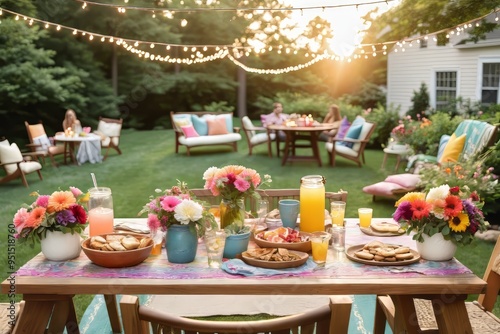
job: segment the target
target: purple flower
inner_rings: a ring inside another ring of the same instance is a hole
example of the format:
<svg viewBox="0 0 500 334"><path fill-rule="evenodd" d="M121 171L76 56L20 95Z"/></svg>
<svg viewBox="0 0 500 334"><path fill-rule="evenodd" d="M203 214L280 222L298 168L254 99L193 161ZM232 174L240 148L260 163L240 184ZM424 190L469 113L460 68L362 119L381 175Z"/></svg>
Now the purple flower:
<svg viewBox="0 0 500 334"><path fill-rule="evenodd" d="M413 214L411 208L411 203L407 201L400 203L398 207L393 215L394 220L400 222L398 221L405 220L409 220L411 219Z"/></svg>
<svg viewBox="0 0 500 334"><path fill-rule="evenodd" d="M67 226L68 223L74 223L76 222L76 218L71 210L62 210L64 211L60 211L56 216L56 220L60 225Z"/></svg>

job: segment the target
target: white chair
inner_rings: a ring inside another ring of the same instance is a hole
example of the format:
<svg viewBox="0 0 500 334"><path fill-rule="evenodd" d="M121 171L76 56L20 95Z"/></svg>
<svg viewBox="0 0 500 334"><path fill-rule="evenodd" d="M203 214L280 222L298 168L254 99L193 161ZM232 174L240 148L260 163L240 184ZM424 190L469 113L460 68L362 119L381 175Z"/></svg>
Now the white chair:
<svg viewBox="0 0 500 334"><path fill-rule="evenodd" d="M107 157L110 149L111 148L115 149L121 156L122 153L119 147L120 137L123 121L122 119L115 119L100 117L97 130L93 132L101 136L101 147L106 148L106 152L103 159L104 161Z"/></svg>
<svg viewBox="0 0 500 334"><path fill-rule="evenodd" d="M8 140L0 141L0 166L4 168L6 175L0 178L0 183L5 183L20 177L24 185L28 188L28 183L25 175L36 171L39 176L40 180L44 180L41 173L42 165L37 161L29 161L24 158L16 143L9 144ZM26 155L32 156L32 154L28 154Z"/></svg>
<svg viewBox="0 0 500 334"><path fill-rule="evenodd" d="M261 144L268 143L268 153L269 157L272 157L272 151L271 147L270 142L276 140L276 134L272 133L268 136L267 130L263 127L255 127L249 117L245 116L241 120L243 129L245 133L247 139L247 143L249 148L249 155L252 155L252 151L253 147Z"/></svg>

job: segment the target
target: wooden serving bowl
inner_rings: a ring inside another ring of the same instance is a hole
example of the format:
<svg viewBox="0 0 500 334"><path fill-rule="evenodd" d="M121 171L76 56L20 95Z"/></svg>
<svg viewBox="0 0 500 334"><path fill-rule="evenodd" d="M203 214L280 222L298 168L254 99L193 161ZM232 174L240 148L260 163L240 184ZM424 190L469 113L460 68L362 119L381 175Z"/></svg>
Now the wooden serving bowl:
<svg viewBox="0 0 500 334"><path fill-rule="evenodd" d="M93 249L89 247L91 237L82 242L82 248L84 252L91 261L97 265L109 268L120 268L133 266L143 262L150 254L154 244L152 239L146 247L131 250L121 251L105 251ZM111 233L111 235L127 235L132 236L140 240L143 238L150 238L146 235L142 235L129 233ZM105 238L109 234L100 235Z"/></svg>

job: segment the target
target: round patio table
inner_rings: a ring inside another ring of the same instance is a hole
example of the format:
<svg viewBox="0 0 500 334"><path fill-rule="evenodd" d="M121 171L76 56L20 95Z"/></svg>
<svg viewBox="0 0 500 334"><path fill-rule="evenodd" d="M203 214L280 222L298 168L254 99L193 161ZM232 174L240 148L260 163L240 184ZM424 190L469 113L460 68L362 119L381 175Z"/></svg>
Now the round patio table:
<svg viewBox="0 0 500 334"><path fill-rule="evenodd" d="M317 161L319 166L323 166L321 160L318 147L318 138L322 131L329 131L336 127L334 124L321 124L317 126L295 126L273 125L269 125L267 128L268 133L282 131L286 136L284 152L282 160L282 165L284 165L288 162L299 161ZM312 148L312 155L296 155L296 148ZM307 143L298 143L297 140L305 140Z"/></svg>
<svg viewBox="0 0 500 334"><path fill-rule="evenodd" d="M82 164L88 161L92 163L97 163L102 162L101 147L101 140L100 136L93 134L88 134L85 136L78 136L68 137L63 134L59 134L54 137L55 141L59 141L64 143L65 148L64 163L67 163L66 159L68 155L74 164ZM78 145L78 151L76 155L75 154L77 143Z"/></svg>

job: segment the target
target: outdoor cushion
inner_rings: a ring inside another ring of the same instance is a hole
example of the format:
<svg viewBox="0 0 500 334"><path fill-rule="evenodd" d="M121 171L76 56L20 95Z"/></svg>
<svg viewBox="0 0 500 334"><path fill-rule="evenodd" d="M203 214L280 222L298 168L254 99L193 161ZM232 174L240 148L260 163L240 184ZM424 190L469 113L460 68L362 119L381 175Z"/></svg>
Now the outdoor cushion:
<svg viewBox="0 0 500 334"><path fill-rule="evenodd" d="M10 146L4 145L0 145L0 161L4 166L6 173L10 175L16 171L18 167L16 163L23 161L22 155L16 143L12 143Z"/></svg>
<svg viewBox="0 0 500 334"><path fill-rule="evenodd" d="M405 188L400 185L396 183L390 182L382 181L380 182L366 186L363 188L363 192L375 196L383 196L390 197L394 195L394 191L402 191L406 190Z"/></svg>
<svg viewBox="0 0 500 334"><path fill-rule="evenodd" d="M438 151L437 160L440 160L444 152L444 150L451 136L449 135L442 135L440 139L439 148L438 146Z"/></svg>
<svg viewBox="0 0 500 334"><path fill-rule="evenodd" d="M190 125L181 126L181 129L184 134L187 138L192 137L198 137L199 135L194 128L192 124L188 124Z"/></svg>
<svg viewBox="0 0 500 334"><path fill-rule="evenodd" d="M242 123L245 128L248 129L254 128L254 126L252 122L249 117L243 117L241 120ZM256 134L255 130L248 130L247 133L250 133L251 139Z"/></svg>
<svg viewBox="0 0 500 334"><path fill-rule="evenodd" d="M362 140L366 139L367 136L372 127L374 126L373 123L365 122L364 122L361 130L358 139ZM359 151L360 147L361 147L361 143L354 143L354 144L352 147L354 151Z"/></svg>
<svg viewBox="0 0 500 334"><path fill-rule="evenodd" d="M180 131L181 130L181 126L184 126L192 124L191 119L191 115L187 114L175 114L174 116L173 114L174 127L175 125L176 129Z"/></svg>
<svg viewBox="0 0 500 334"><path fill-rule="evenodd" d="M354 123L352 124L348 130L346 135L344 138L354 139L358 139L361 132L363 126L362 124L354 125ZM355 143L350 142L342 141L338 144L345 146L349 148L353 148L354 144Z"/></svg>
<svg viewBox="0 0 500 334"><path fill-rule="evenodd" d="M404 174L397 174L388 176L385 180L387 182L391 182L399 185L404 188L415 188L420 180L420 176L416 174L406 173L402 173Z"/></svg>
<svg viewBox="0 0 500 334"><path fill-rule="evenodd" d="M350 123L346 116L345 115L340 124L340 125L339 129L335 137L337 139L343 139L345 136L351 124Z"/></svg>
<svg viewBox="0 0 500 334"><path fill-rule="evenodd" d="M340 142L336 142L335 145L336 152L347 155L355 157L357 156L357 152L353 150L353 149L341 144ZM325 146L327 149L330 153L333 145L332 143L326 143Z"/></svg>
<svg viewBox="0 0 500 334"><path fill-rule="evenodd" d="M19 165L24 174L28 174L41 169L42 167L42 165L37 161L24 161L19 164Z"/></svg>
<svg viewBox="0 0 500 334"><path fill-rule="evenodd" d="M241 140L241 135L238 133L228 133L228 134L212 136L203 136L186 138L184 135L178 138L180 144L191 147L192 146L208 145L215 144L225 144Z"/></svg>
<svg viewBox="0 0 500 334"><path fill-rule="evenodd" d="M250 140L250 142L255 145L260 143L267 142L268 140L268 138L267 133L256 133ZM270 139L273 140L275 140L275 133L271 133L270 135Z"/></svg>
<svg viewBox="0 0 500 334"><path fill-rule="evenodd" d="M458 137L453 133L450 138L444 149L443 155L439 161L440 163L447 162L457 162L460 155L464 147L465 141L467 136L464 134Z"/></svg>
<svg viewBox="0 0 500 334"><path fill-rule="evenodd" d="M228 134L226 123L225 119L221 118L217 118L213 119L209 119L207 120L208 130L208 135L217 135Z"/></svg>
<svg viewBox="0 0 500 334"><path fill-rule="evenodd" d="M43 134L36 137L33 137L33 143L37 145L41 145L36 147L36 151L40 152L44 152L48 150L48 148L52 146L52 145L49 139L46 134Z"/></svg>
<svg viewBox="0 0 500 334"><path fill-rule="evenodd" d="M201 117L197 115L192 115L191 119L195 130L200 136L204 136L208 135L208 127L207 120L209 117L212 118L215 116L211 115L206 114L206 115L201 116Z"/></svg>

